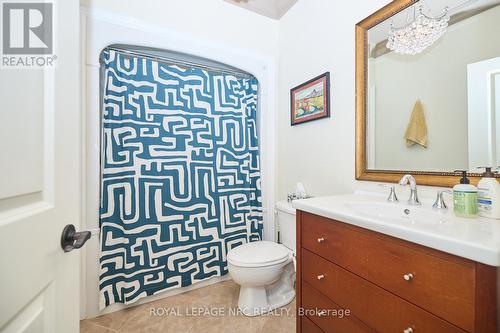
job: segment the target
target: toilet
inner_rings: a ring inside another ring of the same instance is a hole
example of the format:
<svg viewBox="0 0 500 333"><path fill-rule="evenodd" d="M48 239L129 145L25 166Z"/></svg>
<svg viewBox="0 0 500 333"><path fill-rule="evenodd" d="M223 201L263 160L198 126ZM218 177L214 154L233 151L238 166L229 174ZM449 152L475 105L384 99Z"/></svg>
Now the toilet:
<svg viewBox="0 0 500 333"><path fill-rule="evenodd" d="M294 284L295 278L295 210L287 201L280 201L276 206L280 243L268 241L260 241L247 243L230 250L227 255L228 269L232 278L240 287L238 306L241 312L248 316L257 316L288 304L295 298Z"/></svg>

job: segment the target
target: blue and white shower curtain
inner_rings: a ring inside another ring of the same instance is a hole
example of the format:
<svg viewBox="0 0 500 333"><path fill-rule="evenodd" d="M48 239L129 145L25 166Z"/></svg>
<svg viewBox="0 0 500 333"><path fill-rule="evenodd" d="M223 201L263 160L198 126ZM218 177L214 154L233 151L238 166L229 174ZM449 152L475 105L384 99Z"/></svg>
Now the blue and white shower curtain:
<svg viewBox="0 0 500 333"><path fill-rule="evenodd" d="M100 308L116 303L132 303L141 298L173 288L183 287L227 272L226 254L232 248L250 241L260 240L262 236L262 212L259 155L257 132L257 98L258 82L254 79L239 79L234 76L197 69L166 65L150 59L126 56L111 50L103 53L104 81L101 152L101 202L100 215L101 237L100 276Z"/></svg>

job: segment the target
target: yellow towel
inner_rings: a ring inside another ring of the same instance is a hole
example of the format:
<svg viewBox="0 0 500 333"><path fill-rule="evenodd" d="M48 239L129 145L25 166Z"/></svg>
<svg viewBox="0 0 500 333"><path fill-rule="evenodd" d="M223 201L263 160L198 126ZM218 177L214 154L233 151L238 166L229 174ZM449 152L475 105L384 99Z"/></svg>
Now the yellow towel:
<svg viewBox="0 0 500 333"><path fill-rule="evenodd" d="M420 145L425 148L427 148L427 127L422 105L419 99L415 104L406 130L404 138L406 139L406 146L410 147L416 144Z"/></svg>

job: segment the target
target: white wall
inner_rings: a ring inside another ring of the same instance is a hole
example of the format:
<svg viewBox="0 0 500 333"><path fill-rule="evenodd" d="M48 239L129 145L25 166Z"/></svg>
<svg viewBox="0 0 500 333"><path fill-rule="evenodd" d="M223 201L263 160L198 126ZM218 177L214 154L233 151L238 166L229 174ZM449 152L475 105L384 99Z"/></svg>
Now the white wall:
<svg viewBox="0 0 500 333"><path fill-rule="evenodd" d="M285 198L287 192L293 191L295 182L301 181L309 192L314 195L327 195L350 192L355 188L355 73L355 24L389 2L388 0L368 0L348 2L344 1L312 0L301 0L280 20L279 63L279 105L277 122L278 138L278 153L277 157L278 183L277 198ZM325 71L331 71L331 117L291 127L289 123L289 89Z"/></svg>
<svg viewBox="0 0 500 333"><path fill-rule="evenodd" d="M82 45L85 87L83 94L86 112L85 119L85 165L86 179L84 183L86 194L86 207L83 228L93 230L93 237L86 245L82 263L84 274L82 281L84 293L82 297L82 317L91 317L99 314L98 307L99 232L98 225L99 179L99 64L98 60L101 50L106 46L113 43L122 43L157 47L201 56L231 65L254 74L260 82L260 109L263 115L260 119L261 159L265 221L264 232L266 238L273 239L274 169L275 156L274 147L274 111L276 107L276 70L278 25L277 21L263 17L219 0L145 0L141 1L89 0L82 0L83 7L82 28ZM167 292L157 296L162 297L191 289L185 288ZM199 283L196 287L219 281L211 278L207 283ZM122 308L118 305L114 305L106 310L113 311Z"/></svg>
<svg viewBox="0 0 500 333"><path fill-rule="evenodd" d="M185 36L192 36L204 41L226 44L236 48L246 49L252 52L259 52L275 56L277 51L278 22L253 13L220 0L90 0L80 0L83 6L96 10L106 11L115 15L128 17L133 21L141 21L156 27L160 30L166 30L179 33Z"/></svg>

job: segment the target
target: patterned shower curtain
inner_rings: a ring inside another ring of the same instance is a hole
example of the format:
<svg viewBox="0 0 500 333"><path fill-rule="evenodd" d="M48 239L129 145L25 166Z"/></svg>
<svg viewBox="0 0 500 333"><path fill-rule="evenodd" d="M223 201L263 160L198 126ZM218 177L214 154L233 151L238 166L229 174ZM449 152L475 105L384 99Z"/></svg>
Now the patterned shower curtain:
<svg viewBox="0 0 500 333"><path fill-rule="evenodd" d="M257 99L258 83L256 79L240 79L234 76L197 69L166 65L150 59L127 56L110 50L103 53L104 79L101 152L101 202L100 215L101 237L100 276L100 308L116 303L132 303L141 298L173 288L184 287L227 272L226 254L231 249L244 243L262 239L262 216L259 155L257 132Z"/></svg>

